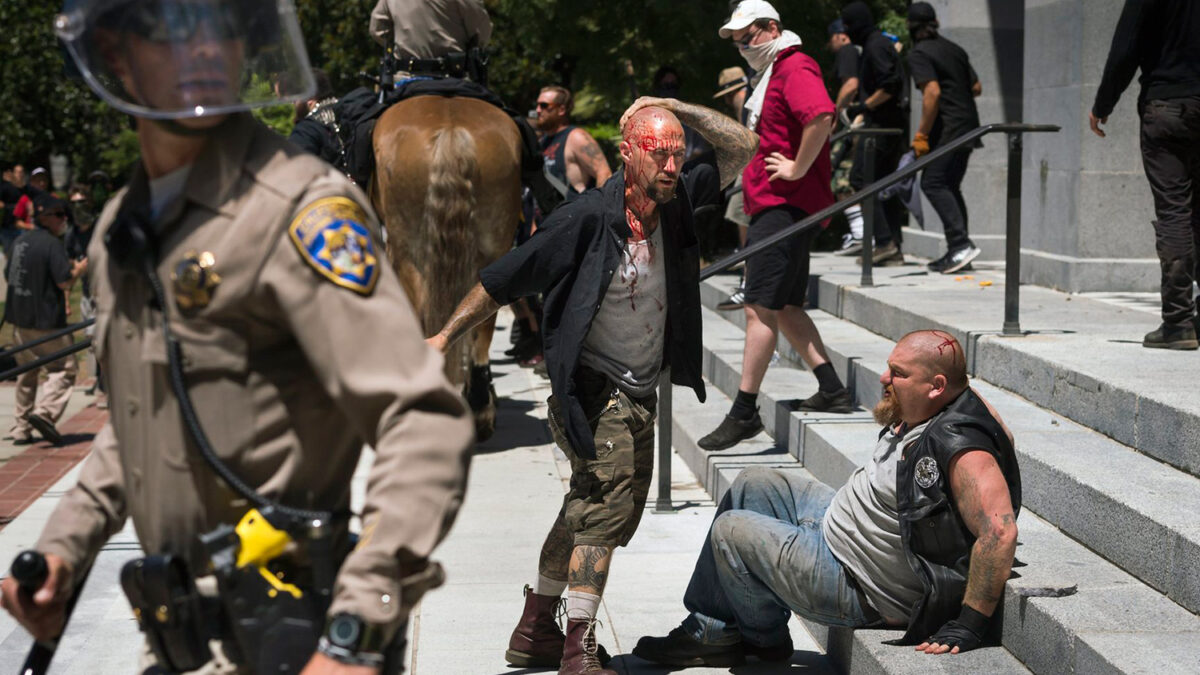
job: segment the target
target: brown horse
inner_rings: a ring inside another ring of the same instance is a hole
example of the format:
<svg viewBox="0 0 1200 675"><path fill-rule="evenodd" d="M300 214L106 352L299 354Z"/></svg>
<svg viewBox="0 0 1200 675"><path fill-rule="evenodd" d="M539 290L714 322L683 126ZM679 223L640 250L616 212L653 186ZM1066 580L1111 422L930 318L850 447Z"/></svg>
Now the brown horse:
<svg viewBox="0 0 1200 675"><path fill-rule="evenodd" d="M520 136L514 121L499 108L477 99L419 95L396 103L380 117L373 135L376 169L371 187L372 202L387 229L389 258L421 319L426 337L439 331L457 305L477 281L479 270L510 250L521 212ZM488 354L495 323L494 315L471 335L452 346L446 358L446 372L451 381L464 386L464 392L475 413L477 436L482 441L495 431L495 395L491 385Z"/></svg>

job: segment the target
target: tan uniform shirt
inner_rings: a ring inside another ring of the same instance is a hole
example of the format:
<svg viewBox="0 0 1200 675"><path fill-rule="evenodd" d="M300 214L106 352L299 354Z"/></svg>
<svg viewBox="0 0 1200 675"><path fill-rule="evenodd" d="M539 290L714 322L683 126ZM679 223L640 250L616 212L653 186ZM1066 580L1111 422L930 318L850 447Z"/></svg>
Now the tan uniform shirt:
<svg viewBox="0 0 1200 675"><path fill-rule="evenodd" d="M357 249L314 245L315 257L306 256L301 244L322 220L312 208L340 197L341 213L359 213L361 232L376 235L379 227L363 195L342 176L243 114L229 121L193 165L181 195L167 205L153 226L160 240L158 274L165 288L171 329L182 344L185 377L201 423L217 453L238 477L267 497L295 507L346 511L349 507L350 481L365 442L378 450L369 478L361 541L339 570L331 613L348 611L394 631L423 590L401 581L419 571L455 517L463 496L467 450L474 434L466 405L442 374L442 357L426 345L412 308L378 246L360 237ZM205 569L196 535L241 518L248 505L212 473L185 431L169 381L160 312L150 307L151 291L141 275L119 269L103 242L121 204L149 204L147 181L139 169L129 187L107 205L89 251L97 308L95 346L109 385L111 419L97 437L78 484L61 500L37 547L61 556L77 570L87 567L103 543L131 516L145 553L184 555L195 573ZM207 306L185 310L178 305L183 292L170 276L181 260L198 253L211 253L220 279ZM361 287L321 271L321 256L351 264L356 250L359 262L374 263L373 283ZM336 221L322 232L328 243L347 222ZM293 240L297 222L305 226Z"/></svg>
<svg viewBox="0 0 1200 675"><path fill-rule="evenodd" d="M454 53L465 53L473 36L478 38L477 47L486 46L492 33L492 25L482 0L379 0L370 17L369 31L376 42L385 47L395 44L395 56L402 58L432 59Z"/></svg>

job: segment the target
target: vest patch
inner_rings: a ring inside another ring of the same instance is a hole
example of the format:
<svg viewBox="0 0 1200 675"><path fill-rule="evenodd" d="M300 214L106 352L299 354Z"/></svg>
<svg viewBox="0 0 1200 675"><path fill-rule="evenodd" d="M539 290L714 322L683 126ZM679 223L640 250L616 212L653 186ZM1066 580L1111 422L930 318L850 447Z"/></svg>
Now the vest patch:
<svg viewBox="0 0 1200 675"><path fill-rule="evenodd" d="M914 471L914 480L918 486L924 489L931 487L938 481L940 474L936 460L932 457L926 456L917 461Z"/></svg>
<svg viewBox="0 0 1200 675"><path fill-rule="evenodd" d="M314 202L303 209L289 227L289 236L304 260L322 276L336 284L367 296L372 292L379 277L379 262L370 233L366 225L368 218L363 209L355 202L345 197L330 197Z"/></svg>

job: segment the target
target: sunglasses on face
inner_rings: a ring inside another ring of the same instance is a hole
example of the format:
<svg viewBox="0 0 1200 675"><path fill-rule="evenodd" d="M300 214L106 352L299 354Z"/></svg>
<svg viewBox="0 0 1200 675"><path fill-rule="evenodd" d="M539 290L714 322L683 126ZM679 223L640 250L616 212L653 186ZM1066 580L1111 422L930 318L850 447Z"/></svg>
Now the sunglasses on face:
<svg viewBox="0 0 1200 675"><path fill-rule="evenodd" d="M212 2L146 2L136 3L131 11L126 14L124 29L152 42L165 43L183 43L190 40L203 29L205 35L220 40L236 40L246 37L246 17L233 0L219 0Z"/></svg>
<svg viewBox="0 0 1200 675"><path fill-rule="evenodd" d="M549 109L559 104L550 102L537 101L536 108L540 110L545 109Z"/></svg>
<svg viewBox="0 0 1200 675"><path fill-rule="evenodd" d="M757 35L763 32L761 28L753 32L749 32L739 40L734 41L737 46L741 49L745 49L749 47L751 42L755 39Z"/></svg>

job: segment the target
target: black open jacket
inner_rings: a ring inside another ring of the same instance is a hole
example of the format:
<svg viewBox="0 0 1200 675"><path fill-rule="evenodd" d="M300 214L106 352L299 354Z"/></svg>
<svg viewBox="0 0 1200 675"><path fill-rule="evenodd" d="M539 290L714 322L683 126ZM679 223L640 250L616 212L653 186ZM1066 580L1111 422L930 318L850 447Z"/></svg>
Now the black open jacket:
<svg viewBox="0 0 1200 675"><path fill-rule="evenodd" d="M1021 481L1015 450L1001 426L992 416L983 402L972 390L968 389L935 417L917 442L900 459L897 470L897 494L902 543L907 560L924 585L924 596L914 605L905 635L893 643L905 645L919 644L960 613L967 581L971 552L975 538L959 516L950 488L949 463L954 456L965 450L982 449L993 454L1006 480L1015 514L1019 514L1021 502Z"/></svg>
<svg viewBox="0 0 1200 675"><path fill-rule="evenodd" d="M591 428L575 392L574 378L584 341L620 261L623 243L632 233L625 219L624 174L618 171L601 188L588 191L555 210L531 239L481 271L480 280L487 293L502 306L519 298L540 293L546 294L541 328L545 358L553 392L566 418L565 432L577 455L594 459L595 449ZM693 388L700 402L706 400L701 374L701 307L699 291L699 254L685 178L678 183L676 199L660 207L667 280L667 318L663 365L670 368L671 383Z"/></svg>

